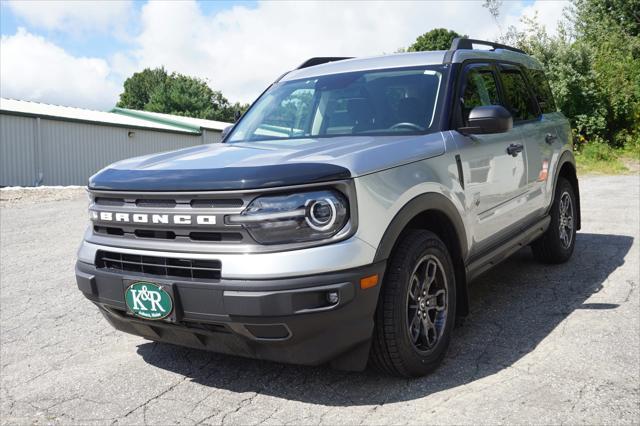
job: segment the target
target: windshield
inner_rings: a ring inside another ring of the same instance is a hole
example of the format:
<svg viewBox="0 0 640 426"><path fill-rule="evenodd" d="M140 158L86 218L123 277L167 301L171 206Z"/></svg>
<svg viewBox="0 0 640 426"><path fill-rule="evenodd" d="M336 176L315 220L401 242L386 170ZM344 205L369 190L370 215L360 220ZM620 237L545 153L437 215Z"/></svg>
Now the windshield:
<svg viewBox="0 0 640 426"><path fill-rule="evenodd" d="M442 77L443 66L433 66L417 69L367 71L323 76L302 80L287 81L276 83L256 102L235 127L227 142L239 142L310 137L324 137L348 135L409 134L429 132L434 124Z"/></svg>

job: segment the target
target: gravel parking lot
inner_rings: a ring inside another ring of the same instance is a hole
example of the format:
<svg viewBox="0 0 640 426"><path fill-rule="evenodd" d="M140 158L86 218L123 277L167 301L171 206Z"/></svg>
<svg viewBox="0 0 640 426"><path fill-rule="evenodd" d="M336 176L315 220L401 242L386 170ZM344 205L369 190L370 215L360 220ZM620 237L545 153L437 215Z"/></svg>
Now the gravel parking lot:
<svg viewBox="0 0 640 426"><path fill-rule="evenodd" d="M86 225L86 197L78 189L17 192L1 190L1 285L0 289L1 423L128 424L210 423L215 424L386 424L537 423L640 424L640 324L639 265L640 179L638 175L582 178L583 224L572 261L559 267L536 264L527 248L476 281L472 287L472 313L463 326L457 328L446 363L429 377L416 380L400 380L369 371L359 374L262 362L155 343L114 331L77 289L73 273L76 250Z"/></svg>

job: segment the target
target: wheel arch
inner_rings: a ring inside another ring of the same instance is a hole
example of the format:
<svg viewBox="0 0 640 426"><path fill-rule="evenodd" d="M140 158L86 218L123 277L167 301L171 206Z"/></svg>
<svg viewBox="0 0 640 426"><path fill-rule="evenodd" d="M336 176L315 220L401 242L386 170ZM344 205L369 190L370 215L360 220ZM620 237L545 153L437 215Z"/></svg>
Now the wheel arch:
<svg viewBox="0 0 640 426"><path fill-rule="evenodd" d="M414 198L409 202L396 214L384 233L380 244L376 252L375 261L380 261L388 259L398 243L406 232L412 229L424 229L435 233L444 243L449 251L453 264L455 273L457 296L457 308L459 316L467 316L469 309L465 263L468 253L466 232L463 221L455 205L443 195L436 193L425 193Z"/></svg>
<svg viewBox="0 0 640 426"><path fill-rule="evenodd" d="M565 151L561 156L556 169L555 178L553 184L553 190L551 202L549 206L549 211L555 200L556 188L560 177L562 177L569 181L573 189L576 200L576 215L577 222L576 227L577 231L581 229L581 208L579 186L575 157L571 151Z"/></svg>

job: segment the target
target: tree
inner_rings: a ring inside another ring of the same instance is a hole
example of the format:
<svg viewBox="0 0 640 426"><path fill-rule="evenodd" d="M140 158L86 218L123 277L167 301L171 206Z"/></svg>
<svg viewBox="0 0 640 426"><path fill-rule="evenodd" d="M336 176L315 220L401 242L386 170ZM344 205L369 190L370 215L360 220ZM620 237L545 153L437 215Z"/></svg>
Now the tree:
<svg viewBox="0 0 640 426"><path fill-rule="evenodd" d="M513 27L509 28L505 36L500 41L504 43L521 49L533 56L541 62L546 73L558 107L570 120L574 129L580 134L589 139L602 136L606 129L606 100L599 88L599 83L593 70L593 60L590 49L586 45L575 42L566 29L561 29L556 37L549 36L544 27L538 21L536 14L533 18L523 18L524 29L520 32Z"/></svg>
<svg viewBox="0 0 640 426"><path fill-rule="evenodd" d="M502 5L502 0L485 0L482 6L488 10L497 26L499 30L502 36L502 27L499 21L500 9Z"/></svg>
<svg viewBox="0 0 640 426"><path fill-rule="evenodd" d="M572 8L566 11L568 20L559 25L557 35L550 36L538 21L537 16L523 18L524 29L519 30L511 26L500 42L517 47L537 58L544 66L559 108L569 119L582 144L587 143L606 143L615 147L627 146L637 151L640 146L640 40L638 33L640 18L636 11L640 9L640 0L575 0Z"/></svg>
<svg viewBox="0 0 640 426"><path fill-rule="evenodd" d="M640 0L574 0L575 7L573 16L576 32L581 36L589 37L593 41L597 40L605 28L614 29L630 37L637 37L640 33Z"/></svg>
<svg viewBox="0 0 640 426"><path fill-rule="evenodd" d="M117 105L119 107L140 110L144 110L150 99L152 93L159 87L165 85L169 77L164 67L153 69L147 68L140 72L135 73L124 82L124 92L120 95L120 99Z"/></svg>
<svg viewBox="0 0 640 426"><path fill-rule="evenodd" d="M135 73L124 82L124 90L117 105L119 107L215 120L233 122L237 111L241 113L247 110L248 106L237 103L231 104L223 94L210 88L205 80L176 73L168 74L164 68L148 69Z"/></svg>
<svg viewBox="0 0 640 426"><path fill-rule="evenodd" d="M462 37L466 38L468 36L462 36L454 31L449 30L442 28L436 28L419 36L413 44L409 46L408 51L411 52L437 50L445 50L449 49L454 38L458 37Z"/></svg>
<svg viewBox="0 0 640 426"><path fill-rule="evenodd" d="M615 147L634 142L638 148L640 141L640 0L576 0L571 18L574 25L576 41L589 47L593 60L593 71L598 81L598 88L606 100L607 130L604 135Z"/></svg>

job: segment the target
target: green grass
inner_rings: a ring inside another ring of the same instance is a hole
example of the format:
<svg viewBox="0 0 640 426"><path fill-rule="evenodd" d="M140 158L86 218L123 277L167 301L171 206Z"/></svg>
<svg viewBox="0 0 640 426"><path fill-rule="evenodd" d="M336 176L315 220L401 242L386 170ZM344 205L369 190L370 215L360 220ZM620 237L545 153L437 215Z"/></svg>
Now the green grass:
<svg viewBox="0 0 640 426"><path fill-rule="evenodd" d="M632 159L636 161L640 161L640 140L636 140L635 143L628 143L621 151L621 156L627 158Z"/></svg>
<svg viewBox="0 0 640 426"><path fill-rule="evenodd" d="M585 145L580 151L575 153L577 164L579 174L613 174L638 173L638 163L640 160L640 151L637 144L634 146L627 146L621 149L615 149L604 143L591 142Z"/></svg>

